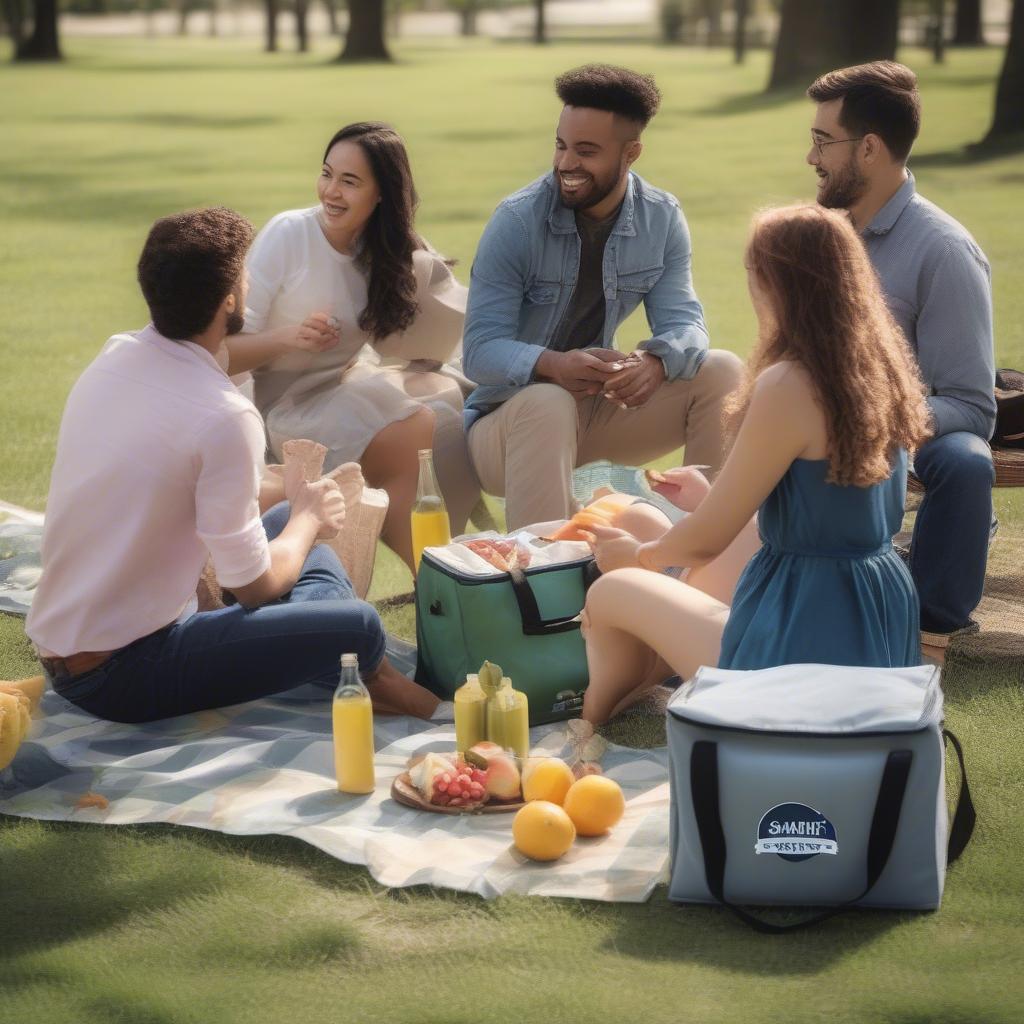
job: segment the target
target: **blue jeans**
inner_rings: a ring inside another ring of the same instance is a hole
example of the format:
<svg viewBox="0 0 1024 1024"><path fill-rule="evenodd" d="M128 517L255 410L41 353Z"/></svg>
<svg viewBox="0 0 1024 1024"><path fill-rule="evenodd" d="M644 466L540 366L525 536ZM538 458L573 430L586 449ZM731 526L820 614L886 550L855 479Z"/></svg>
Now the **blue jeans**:
<svg viewBox="0 0 1024 1024"><path fill-rule="evenodd" d="M53 684L59 695L98 717L119 722L144 722L247 701L313 682L332 688L339 678L341 653L356 652L363 673L375 670L384 656L386 635L375 608L357 599L338 557L325 545L313 546L294 589L283 598L251 611L237 604L219 610L203 612L144 637L118 651L98 669ZM269 538L275 538L287 524L290 508L282 502L262 517Z"/></svg>
<svg viewBox="0 0 1024 1024"><path fill-rule="evenodd" d="M930 440L921 447L914 458L914 470L926 489L915 523L910 556L910 569L921 601L921 629L931 632L947 633L969 624L971 614L980 601L983 591L992 518L992 491L994 472L990 446L977 435L965 432L954 432Z"/></svg>

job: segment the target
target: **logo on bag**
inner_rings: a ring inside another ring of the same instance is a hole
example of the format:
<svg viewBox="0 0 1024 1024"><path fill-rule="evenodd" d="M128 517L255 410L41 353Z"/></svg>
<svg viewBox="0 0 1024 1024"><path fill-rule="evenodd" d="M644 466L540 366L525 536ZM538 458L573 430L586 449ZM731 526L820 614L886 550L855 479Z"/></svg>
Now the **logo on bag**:
<svg viewBox="0 0 1024 1024"><path fill-rule="evenodd" d="M564 712L570 712L582 709L584 690L575 691L567 688L567 690L563 690L556 694L553 704L551 709L553 713Z"/></svg>
<svg viewBox="0 0 1024 1024"><path fill-rule="evenodd" d="M838 851L836 830L832 823L820 812L802 803L783 803L770 808L759 821L755 854L776 854L786 861L799 862L821 854L837 855Z"/></svg>

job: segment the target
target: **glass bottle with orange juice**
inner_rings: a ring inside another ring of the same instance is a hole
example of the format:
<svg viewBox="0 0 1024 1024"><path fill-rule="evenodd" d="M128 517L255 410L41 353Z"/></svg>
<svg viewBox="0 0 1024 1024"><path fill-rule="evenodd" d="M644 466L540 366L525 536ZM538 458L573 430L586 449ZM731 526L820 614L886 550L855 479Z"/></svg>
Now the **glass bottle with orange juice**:
<svg viewBox="0 0 1024 1024"><path fill-rule="evenodd" d="M432 453L430 449L418 451L419 469L416 498L411 514L411 530L414 564L418 570L424 547L445 545L451 542L450 523L445 503L438 486L432 460Z"/></svg>
<svg viewBox="0 0 1024 1024"><path fill-rule="evenodd" d="M359 675L357 654L342 654L340 681L334 695L332 712L335 767L338 791L354 794L371 794L375 788L373 717L371 698Z"/></svg>

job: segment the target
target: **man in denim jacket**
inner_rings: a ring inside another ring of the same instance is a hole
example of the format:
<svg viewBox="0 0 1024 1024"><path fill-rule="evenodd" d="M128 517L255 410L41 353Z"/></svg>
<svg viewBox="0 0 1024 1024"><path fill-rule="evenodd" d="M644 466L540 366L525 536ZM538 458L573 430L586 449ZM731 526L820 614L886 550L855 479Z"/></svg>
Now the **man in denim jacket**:
<svg viewBox="0 0 1024 1024"><path fill-rule="evenodd" d="M710 350L702 309L692 286L690 236L677 200L629 171L643 149L638 136L656 111L661 97L652 78L621 68L591 64L561 75L555 85L564 106L558 125L553 171L503 201L486 227L473 264L464 340L464 370L479 385L467 400L466 425L471 456L485 491L505 496L508 528L568 517L572 513L571 476L574 467L600 459L640 465L685 445L685 463L718 469L722 460L722 404L739 382L742 364L731 352ZM613 350L615 329L643 301L653 336L628 357Z"/></svg>

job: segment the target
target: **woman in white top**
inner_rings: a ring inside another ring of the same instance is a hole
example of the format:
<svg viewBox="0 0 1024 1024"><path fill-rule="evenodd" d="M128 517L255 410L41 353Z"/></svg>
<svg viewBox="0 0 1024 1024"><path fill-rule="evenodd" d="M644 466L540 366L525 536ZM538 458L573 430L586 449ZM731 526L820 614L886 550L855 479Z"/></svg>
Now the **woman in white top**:
<svg viewBox="0 0 1024 1024"><path fill-rule="evenodd" d="M412 567L410 520L418 473L417 450L433 447L436 468L455 532L461 530L480 492L469 460L461 420L464 378L450 360L459 356L466 295L444 260L415 232L414 217L418 201L404 144L392 127L378 123L357 123L339 130L327 145L317 187L319 206L277 214L260 232L248 256L249 288L244 333L231 339L231 374L254 369L255 403L265 418L272 452L280 459L281 445L290 438L311 438L329 449L324 471L348 461L359 461L368 484L387 490L390 502L382 539Z"/></svg>

